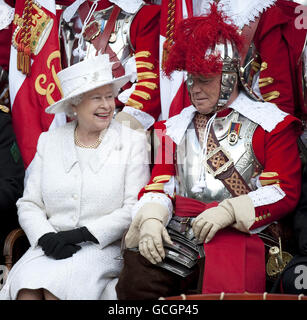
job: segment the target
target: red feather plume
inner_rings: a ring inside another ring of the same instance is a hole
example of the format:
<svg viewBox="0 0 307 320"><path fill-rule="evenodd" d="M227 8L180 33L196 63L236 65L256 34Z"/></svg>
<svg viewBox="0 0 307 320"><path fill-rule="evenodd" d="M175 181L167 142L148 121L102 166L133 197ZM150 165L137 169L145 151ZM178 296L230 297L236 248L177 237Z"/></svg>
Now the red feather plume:
<svg viewBox="0 0 307 320"><path fill-rule="evenodd" d="M216 4L212 4L210 12L207 16L194 17L183 20L179 23L175 30L174 37L174 41L164 66L164 72L168 77L174 71L178 70L179 71L185 70L189 73L194 74L216 74L222 71L222 61L219 54L213 53L205 56L207 49L214 48L215 44L219 43L222 41L229 40L236 45L237 49L240 51L243 45L243 40L239 32L239 30L223 12L219 11Z"/></svg>

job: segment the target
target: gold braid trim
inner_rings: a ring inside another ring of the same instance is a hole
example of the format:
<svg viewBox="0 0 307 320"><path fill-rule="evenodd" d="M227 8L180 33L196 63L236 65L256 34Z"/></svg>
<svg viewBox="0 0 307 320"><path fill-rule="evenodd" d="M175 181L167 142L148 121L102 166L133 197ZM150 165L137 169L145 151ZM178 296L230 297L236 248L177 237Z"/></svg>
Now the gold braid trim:
<svg viewBox="0 0 307 320"><path fill-rule="evenodd" d="M262 186L275 184L279 184L280 182L279 178L278 180L279 174L276 172L264 172L260 174L259 180ZM263 178L271 178L269 179L261 179Z"/></svg>
<svg viewBox="0 0 307 320"><path fill-rule="evenodd" d="M252 64L252 69L256 72L258 72L259 71L261 66L260 65L260 64L255 61L253 61Z"/></svg>
<svg viewBox="0 0 307 320"><path fill-rule="evenodd" d="M145 79L154 79L158 77L159 76L155 73L151 72L140 72L142 73L138 73L138 79L139 81Z"/></svg>
<svg viewBox="0 0 307 320"><path fill-rule="evenodd" d="M279 175L277 172L264 172L262 173L261 173L260 177L270 177L268 178L272 177L275 177Z"/></svg>
<svg viewBox="0 0 307 320"><path fill-rule="evenodd" d="M158 88L157 84L156 84L152 82L147 82L143 81L145 82L139 82L138 81L137 86L143 86L149 89L153 90Z"/></svg>
<svg viewBox="0 0 307 320"><path fill-rule="evenodd" d="M167 21L166 30L166 38L164 44L163 42L162 62L162 68L163 68L171 47L173 43L174 30L175 24L174 25L175 19L175 7L176 1L174 0L169 0L168 3Z"/></svg>
<svg viewBox="0 0 307 320"><path fill-rule="evenodd" d="M262 62L261 65L260 71L263 71L267 69L268 67L268 63L266 62Z"/></svg>
<svg viewBox="0 0 307 320"><path fill-rule="evenodd" d="M135 55L135 58L147 57L151 56L151 53L148 51L139 51L141 52L137 52Z"/></svg>
<svg viewBox="0 0 307 320"><path fill-rule="evenodd" d="M168 180L164 182L166 182L169 181L172 176L170 175L159 175L161 176L157 176L153 178L153 182L156 183L158 183L165 180Z"/></svg>
<svg viewBox="0 0 307 320"><path fill-rule="evenodd" d="M143 104L131 98L129 98L126 104L127 105L137 109L143 109Z"/></svg>
<svg viewBox="0 0 307 320"><path fill-rule="evenodd" d="M10 109L4 105L1 105L0 103L0 110L6 113L9 113Z"/></svg>
<svg viewBox="0 0 307 320"><path fill-rule="evenodd" d="M274 78L270 77L267 77L259 79L259 88L264 87L273 83L274 82Z"/></svg>
<svg viewBox="0 0 307 320"><path fill-rule="evenodd" d="M275 184L279 184L280 182L280 180L276 179L271 179L269 180L260 180L261 185L263 186Z"/></svg>
<svg viewBox="0 0 307 320"><path fill-rule="evenodd" d="M164 184L162 183L151 183L153 184L149 184L144 187L144 189L148 191L159 190L161 191L164 190Z"/></svg>
<svg viewBox="0 0 307 320"><path fill-rule="evenodd" d="M135 90L131 93L134 95L140 96L142 98L146 100L150 100L151 99L151 95L148 93L144 91L139 90Z"/></svg>
<svg viewBox="0 0 307 320"><path fill-rule="evenodd" d="M17 14L15 14L13 23L16 25L19 25L17 26L22 27L24 23L24 19Z"/></svg>
<svg viewBox="0 0 307 320"><path fill-rule="evenodd" d="M150 70L153 70L154 69L154 65L152 63L148 62L140 61L136 61L136 67L139 68L146 68Z"/></svg>
<svg viewBox="0 0 307 320"><path fill-rule="evenodd" d="M273 91L262 95L263 99L267 102L279 97L280 96L280 92L278 91Z"/></svg>

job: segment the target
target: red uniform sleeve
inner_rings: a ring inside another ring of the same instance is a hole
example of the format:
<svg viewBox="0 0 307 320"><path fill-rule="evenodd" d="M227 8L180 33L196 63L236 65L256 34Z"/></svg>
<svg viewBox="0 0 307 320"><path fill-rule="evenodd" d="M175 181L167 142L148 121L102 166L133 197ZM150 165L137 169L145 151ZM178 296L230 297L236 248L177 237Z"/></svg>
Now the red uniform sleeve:
<svg viewBox="0 0 307 320"><path fill-rule="evenodd" d="M302 91L301 86L302 78L301 63L301 55L304 47L307 29L295 29L295 20L297 15L294 11L297 4L286 1L278 0L275 5L269 8L261 15L254 39L254 43L259 56L258 66L253 66L260 71L259 78L259 89L264 100L275 104L284 111L293 115L300 114L299 107L302 102Z"/></svg>
<svg viewBox="0 0 307 320"><path fill-rule="evenodd" d="M256 130L253 139L253 148L256 156L260 163L264 168L260 176L260 181L263 186L263 192L265 192L265 186L270 185L278 185L285 194L285 197L274 203L255 207L256 220L251 229L265 225L277 220L294 210L299 200L301 187L301 162L298 149L297 140L300 130L300 122L291 116L287 116L283 122L279 123L275 129L270 133L265 132L260 126Z"/></svg>
<svg viewBox="0 0 307 320"><path fill-rule="evenodd" d="M159 78L159 41L160 9L160 5L144 5L136 15L131 25L130 34L131 43L135 50L135 55L138 80L135 90L131 95L126 105L133 107L147 113L156 120L158 119L161 110L160 103Z"/></svg>
<svg viewBox="0 0 307 320"><path fill-rule="evenodd" d="M139 196L139 200L146 192L155 192L164 193L164 184L168 182L171 178L171 177L176 175L175 162L175 158L174 157L176 149L175 143L166 134L165 121L161 121L154 124L154 131L157 138L158 146L153 169L149 183L140 191ZM174 198L168 195L172 201Z"/></svg>

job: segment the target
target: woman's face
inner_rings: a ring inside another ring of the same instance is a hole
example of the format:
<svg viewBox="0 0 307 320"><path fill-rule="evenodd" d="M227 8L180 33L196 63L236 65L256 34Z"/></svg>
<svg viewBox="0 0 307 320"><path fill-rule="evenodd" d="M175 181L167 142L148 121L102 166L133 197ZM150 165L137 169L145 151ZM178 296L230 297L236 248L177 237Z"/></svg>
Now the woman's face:
<svg viewBox="0 0 307 320"><path fill-rule="evenodd" d="M89 132L93 132L95 131L100 132L108 127L113 117L115 106L115 102L112 85L105 85L83 94L81 102L77 105L73 106L73 110L77 113L78 126L83 129Z"/></svg>

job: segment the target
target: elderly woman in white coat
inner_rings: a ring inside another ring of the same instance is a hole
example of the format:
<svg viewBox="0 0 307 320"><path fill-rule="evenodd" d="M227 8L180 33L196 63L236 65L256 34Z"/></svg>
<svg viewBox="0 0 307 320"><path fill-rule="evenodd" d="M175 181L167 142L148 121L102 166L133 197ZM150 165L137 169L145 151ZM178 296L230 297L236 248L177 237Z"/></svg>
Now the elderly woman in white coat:
<svg viewBox="0 0 307 320"><path fill-rule="evenodd" d="M120 257L120 240L131 222L131 210L137 200L138 191L147 183L149 176L145 135L122 125L113 119L115 104L114 99L120 89L129 79L129 75L113 79L108 55L101 55L92 59L88 59L63 70L58 74L65 97L47 109L48 113L65 112L69 115L73 114L76 119L63 126L41 134L37 146L37 150L22 198L17 201L19 221L29 240L31 246L11 270L5 285L0 292L1 299L116 299L115 287L122 264Z"/></svg>

